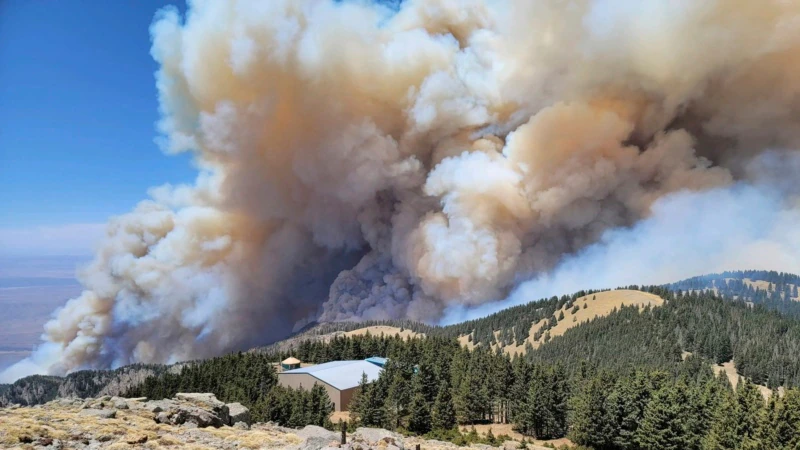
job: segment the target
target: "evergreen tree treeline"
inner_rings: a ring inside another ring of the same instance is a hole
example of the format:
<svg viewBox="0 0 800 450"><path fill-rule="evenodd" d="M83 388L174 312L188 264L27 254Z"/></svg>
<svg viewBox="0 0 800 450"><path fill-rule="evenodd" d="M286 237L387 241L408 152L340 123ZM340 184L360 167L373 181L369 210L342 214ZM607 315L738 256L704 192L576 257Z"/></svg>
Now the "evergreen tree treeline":
<svg viewBox="0 0 800 450"><path fill-rule="evenodd" d="M675 293L662 287L640 288L666 298L664 306L656 308L621 308L610 315L572 329L522 357L514 358L483 345L471 350L460 346L455 338L437 335L420 338L362 335L304 342L289 351L240 353L189 364L179 373L165 373L151 378L128 394L156 398L171 396L180 391L212 391L225 402L238 401L251 408L255 420L269 420L290 426L317 424L329 426L330 402L321 387L308 392L279 387L273 365L289 355L314 363L382 355L389 358L381 376L372 384L363 379L351 406L351 415L357 424L438 436L460 425L497 422L512 423L519 432L542 440L569 436L575 443L597 449L788 449L800 446L800 394L798 387L800 332L798 322L762 307L725 301L708 293ZM723 375L715 376L710 364L732 355L748 377L786 387L784 396L774 395L767 402L753 383L742 380L735 391Z"/></svg>

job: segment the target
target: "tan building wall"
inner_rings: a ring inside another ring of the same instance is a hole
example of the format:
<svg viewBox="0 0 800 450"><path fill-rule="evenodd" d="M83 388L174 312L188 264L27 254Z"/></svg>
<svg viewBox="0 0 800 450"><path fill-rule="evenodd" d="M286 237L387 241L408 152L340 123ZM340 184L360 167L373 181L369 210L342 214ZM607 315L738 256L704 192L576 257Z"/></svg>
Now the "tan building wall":
<svg viewBox="0 0 800 450"><path fill-rule="evenodd" d="M341 404L344 405L342 411L349 411L349 405L353 398L355 393L358 388L352 388L345 390L340 391L341 400Z"/></svg>
<svg viewBox="0 0 800 450"><path fill-rule="evenodd" d="M290 374L284 373L278 373L278 384L285 387L290 387L296 389L310 390L316 384L320 384L326 391L331 400L334 405L334 412L346 411L350 403L357 388L353 388L342 391L316 378L309 374L301 373L294 373Z"/></svg>

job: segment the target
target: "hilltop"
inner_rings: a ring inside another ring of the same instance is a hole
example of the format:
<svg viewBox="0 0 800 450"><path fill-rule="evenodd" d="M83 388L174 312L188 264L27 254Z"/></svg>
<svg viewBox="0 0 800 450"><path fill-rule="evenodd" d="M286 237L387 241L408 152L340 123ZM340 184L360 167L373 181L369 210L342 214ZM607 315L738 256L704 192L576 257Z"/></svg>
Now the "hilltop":
<svg viewBox="0 0 800 450"><path fill-rule="evenodd" d="M506 353L513 355L523 354L538 348L551 339L563 335L567 330L586 323L598 318L606 316L625 306L641 308L659 306L663 305L663 299L651 293L626 289L619 290L603 291L579 297L572 302L566 303L553 313L556 318L555 325L551 326L550 319L544 318L532 324L527 335L521 342L517 340L510 342L501 338L504 329L493 330L493 338L488 345L493 349L499 349ZM476 347L472 333L458 336L459 343L471 349Z"/></svg>

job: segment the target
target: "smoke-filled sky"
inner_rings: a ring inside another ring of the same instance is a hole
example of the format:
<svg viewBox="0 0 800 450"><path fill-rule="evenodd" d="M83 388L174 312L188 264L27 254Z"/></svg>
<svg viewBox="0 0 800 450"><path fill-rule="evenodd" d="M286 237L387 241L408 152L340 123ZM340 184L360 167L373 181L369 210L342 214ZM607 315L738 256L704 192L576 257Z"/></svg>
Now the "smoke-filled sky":
<svg viewBox="0 0 800 450"><path fill-rule="evenodd" d="M79 274L86 290L54 315L34 356L6 372L5 379L32 372L63 373L77 368L117 366L134 362L168 362L208 356L276 340L309 321L409 318L434 323L485 314L503 306L582 288L661 282L727 268L769 268L800 272L800 237L797 232L800 131L800 4L779 0L655 1L408 0L397 10L360 1L197 1L182 15L169 7L157 13L150 32L160 107L159 142L166 154L190 154L202 170L194 184L156 187L132 212L111 219L96 258Z"/></svg>

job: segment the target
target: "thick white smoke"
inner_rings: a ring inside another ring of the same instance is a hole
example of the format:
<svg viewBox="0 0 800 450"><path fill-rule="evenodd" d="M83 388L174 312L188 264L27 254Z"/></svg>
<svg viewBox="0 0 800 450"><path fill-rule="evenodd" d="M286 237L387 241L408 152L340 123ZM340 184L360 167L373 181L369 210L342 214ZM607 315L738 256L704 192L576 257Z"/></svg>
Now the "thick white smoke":
<svg viewBox="0 0 800 450"><path fill-rule="evenodd" d="M406 0L397 12L367 2L320 0L195 0L184 19L173 8L160 11L152 27L153 56L161 65L157 80L163 118L159 127L166 152L193 152L202 171L194 186L160 187L131 213L111 220L105 243L81 277L86 292L69 302L46 326L42 351L25 363L53 373L136 362L166 362L206 356L269 341L308 321L401 318L437 321L447 308L471 307L506 297L518 283L544 274L608 236L608 230L631 227L677 204L658 200L677 192L722 192L734 183L757 184L766 167L753 167L766 150L794 151L800 146L800 3L781 0L656 0L642 3L607 0ZM775 194L788 215L796 210L785 194Z"/></svg>
<svg viewBox="0 0 800 450"><path fill-rule="evenodd" d="M568 294L584 289L600 289L634 285L664 284L703 274L734 270L769 270L797 272L800 266L800 209L787 204L774 189L737 184L731 187L702 192L681 192L667 196L655 204L651 216L631 228L609 230L600 241L573 255L567 257L551 271L519 285L508 298L469 309L462 306L453 306L447 312L441 323L450 324L481 317L505 308L537 299Z"/></svg>

